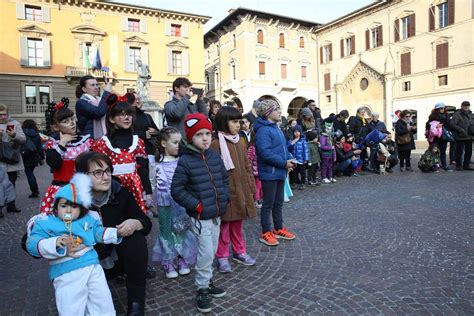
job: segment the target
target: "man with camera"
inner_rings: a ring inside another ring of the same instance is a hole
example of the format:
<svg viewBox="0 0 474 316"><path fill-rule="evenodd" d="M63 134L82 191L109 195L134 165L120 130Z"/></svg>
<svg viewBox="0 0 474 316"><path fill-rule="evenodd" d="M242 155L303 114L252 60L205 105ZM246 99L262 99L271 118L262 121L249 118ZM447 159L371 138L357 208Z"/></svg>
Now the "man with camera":
<svg viewBox="0 0 474 316"><path fill-rule="evenodd" d="M207 116L208 112L205 104L202 100L203 96L203 89L192 88L192 83L187 78L179 77L173 83L172 87L174 95L172 100L166 102L164 106L165 116L168 126L172 126L178 129L183 137L183 140L185 137L183 121L186 115L198 112ZM196 103L190 102L190 98L195 95L197 95Z"/></svg>

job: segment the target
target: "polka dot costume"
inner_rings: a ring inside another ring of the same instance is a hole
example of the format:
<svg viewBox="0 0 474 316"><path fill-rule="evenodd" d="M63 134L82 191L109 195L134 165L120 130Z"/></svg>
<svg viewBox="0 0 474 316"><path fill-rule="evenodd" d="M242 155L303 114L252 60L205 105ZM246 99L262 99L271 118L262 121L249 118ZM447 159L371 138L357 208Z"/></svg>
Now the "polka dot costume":
<svg viewBox="0 0 474 316"><path fill-rule="evenodd" d="M111 143L108 137L104 136L98 140L96 142L92 150L107 155L112 161L114 169L114 175L120 179L122 186L131 192L138 204L145 214L148 212L143 198L144 190L139 175L137 171L138 165L136 165L136 158L141 157L147 159L144 142L136 134L133 137L132 145L126 149L114 148Z"/></svg>

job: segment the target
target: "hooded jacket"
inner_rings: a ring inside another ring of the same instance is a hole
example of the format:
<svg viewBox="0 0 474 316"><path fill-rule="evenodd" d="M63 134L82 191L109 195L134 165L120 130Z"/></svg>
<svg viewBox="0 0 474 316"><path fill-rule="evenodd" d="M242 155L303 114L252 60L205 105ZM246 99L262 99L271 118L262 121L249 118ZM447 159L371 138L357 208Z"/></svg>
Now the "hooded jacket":
<svg viewBox="0 0 474 316"><path fill-rule="evenodd" d="M285 180L287 173L286 168L287 160L292 159L292 156L287 149L285 137L282 132L278 127L276 123L271 122L258 117L254 124L254 130L256 134L256 138L255 143L257 152L258 164L258 171L260 180Z"/></svg>
<svg viewBox="0 0 474 316"><path fill-rule="evenodd" d="M456 140L474 140L474 135L469 135L469 126L474 124L474 114L470 111L466 112L461 110L457 110L453 115L451 119L450 125L452 129L456 134Z"/></svg>

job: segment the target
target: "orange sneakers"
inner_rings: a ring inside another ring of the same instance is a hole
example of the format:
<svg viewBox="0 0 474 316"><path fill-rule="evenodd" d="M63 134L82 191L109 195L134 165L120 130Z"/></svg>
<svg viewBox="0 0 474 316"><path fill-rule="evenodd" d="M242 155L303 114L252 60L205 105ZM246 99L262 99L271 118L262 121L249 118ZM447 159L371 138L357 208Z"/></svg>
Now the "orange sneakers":
<svg viewBox="0 0 474 316"><path fill-rule="evenodd" d="M268 246L275 246L279 245L279 243L272 232L265 232L267 233L262 233L261 238L260 236L259 241L267 245Z"/></svg>
<svg viewBox="0 0 474 316"><path fill-rule="evenodd" d="M277 238L279 238L287 240L293 240L296 236L296 235L290 232L285 228L283 228L279 230L273 230L273 235Z"/></svg>

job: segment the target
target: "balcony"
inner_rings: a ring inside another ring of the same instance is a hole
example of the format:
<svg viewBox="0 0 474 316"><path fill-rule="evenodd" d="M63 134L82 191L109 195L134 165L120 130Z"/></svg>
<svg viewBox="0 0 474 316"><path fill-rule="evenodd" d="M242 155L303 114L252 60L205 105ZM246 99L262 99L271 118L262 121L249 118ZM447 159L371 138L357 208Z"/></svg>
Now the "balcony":
<svg viewBox="0 0 474 316"><path fill-rule="evenodd" d="M275 81L275 86L280 88L281 90L292 91L297 89L298 87L298 83L299 82L287 80L281 79L276 82Z"/></svg>
<svg viewBox="0 0 474 316"><path fill-rule="evenodd" d="M87 75L91 75L97 78L103 78L104 76L109 78L113 78L115 77L113 73L108 67L104 67L101 69L93 69L89 68L81 67L66 66L66 72L65 77L66 77L68 81L70 81L75 78L79 78L84 76Z"/></svg>

